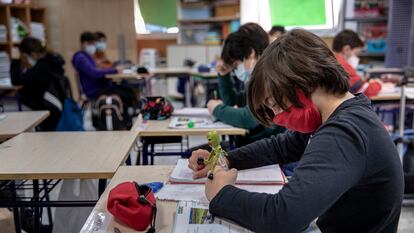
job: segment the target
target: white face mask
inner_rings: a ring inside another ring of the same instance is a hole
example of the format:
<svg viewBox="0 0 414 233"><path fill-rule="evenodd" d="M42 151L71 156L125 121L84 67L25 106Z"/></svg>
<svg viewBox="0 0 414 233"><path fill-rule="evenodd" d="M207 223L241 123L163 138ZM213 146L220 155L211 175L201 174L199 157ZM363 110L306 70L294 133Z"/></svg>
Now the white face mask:
<svg viewBox="0 0 414 233"><path fill-rule="evenodd" d="M353 55L347 59L347 61L351 66L352 67L355 69L357 69L357 68L359 64L359 60L360 60L358 56L354 55Z"/></svg>
<svg viewBox="0 0 414 233"><path fill-rule="evenodd" d="M86 45L85 48L86 53L87 53L91 55L95 54L96 50L96 46L94 45Z"/></svg>
<svg viewBox="0 0 414 233"><path fill-rule="evenodd" d="M38 60L33 59L31 56L27 56L27 60L28 62L32 67L35 66L35 65L37 61Z"/></svg>
<svg viewBox="0 0 414 233"><path fill-rule="evenodd" d="M244 62L241 62L234 71L235 74L238 79L243 82L247 82L251 75L252 71L252 69L245 69L244 64Z"/></svg>
<svg viewBox="0 0 414 233"><path fill-rule="evenodd" d="M96 49L99 51L105 51L107 47L107 46L106 42L97 42L96 45Z"/></svg>

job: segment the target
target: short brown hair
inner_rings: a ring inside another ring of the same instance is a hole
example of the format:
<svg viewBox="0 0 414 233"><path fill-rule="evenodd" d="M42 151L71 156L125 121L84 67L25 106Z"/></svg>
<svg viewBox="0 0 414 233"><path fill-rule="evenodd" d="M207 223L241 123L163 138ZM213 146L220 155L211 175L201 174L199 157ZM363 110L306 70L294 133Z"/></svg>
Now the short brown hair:
<svg viewBox="0 0 414 233"><path fill-rule="evenodd" d="M365 46L364 45L364 44L357 33L351 30L347 29L345 29L336 35L333 40L332 49L336 52L341 52L343 48L347 45L349 45L352 49Z"/></svg>
<svg viewBox="0 0 414 233"><path fill-rule="evenodd" d="M271 125L274 116L272 110L265 106L266 97L272 97L276 105L284 110L288 110L287 101L298 107L304 107L298 100L296 91L302 91L308 97L319 87L324 89L329 93L337 95L341 95L347 92L349 88L347 73L337 61L333 53L319 37L305 30L299 29L295 29L282 36L270 44L258 61L252 73L251 79L247 85L247 102L250 109L254 116L264 125Z"/></svg>

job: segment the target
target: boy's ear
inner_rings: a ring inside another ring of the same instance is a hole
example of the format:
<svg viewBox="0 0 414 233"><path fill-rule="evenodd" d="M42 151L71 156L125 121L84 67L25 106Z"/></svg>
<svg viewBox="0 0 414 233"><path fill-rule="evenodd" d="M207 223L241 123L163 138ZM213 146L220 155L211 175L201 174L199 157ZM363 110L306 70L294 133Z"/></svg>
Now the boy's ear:
<svg viewBox="0 0 414 233"><path fill-rule="evenodd" d="M345 45L342 49L342 51L341 52L345 55L350 55L352 52L351 46L349 45Z"/></svg>
<svg viewBox="0 0 414 233"><path fill-rule="evenodd" d="M249 59L253 58L257 58L256 55L254 48L253 50L252 48L249 55Z"/></svg>

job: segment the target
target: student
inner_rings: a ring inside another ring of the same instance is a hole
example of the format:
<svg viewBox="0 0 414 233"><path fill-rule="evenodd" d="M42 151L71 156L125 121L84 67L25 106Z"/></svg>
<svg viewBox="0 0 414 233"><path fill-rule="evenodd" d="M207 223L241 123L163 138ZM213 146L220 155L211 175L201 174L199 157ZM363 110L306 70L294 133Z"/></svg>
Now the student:
<svg viewBox="0 0 414 233"><path fill-rule="evenodd" d="M255 117L264 124L269 125L273 123L282 125L291 130L268 139L263 139L230 152L227 159L229 171L216 167L214 179L206 182L206 196L210 203L209 207L212 214L232 220L243 226L256 232L285 232L292 233L304 231L313 220L317 219L316 223L322 232L397 232L403 193L403 175L401 163L394 143L371 107L369 98L361 94L355 96L349 93L348 75L322 40L313 34L302 29L295 29L273 42L259 59L253 72L247 91L247 103ZM245 191L234 186L237 175L237 169L248 169L276 163L282 164L301 160L290 181L275 195ZM192 154L189 165L194 171L206 174L209 168L197 165L197 158L206 156L206 151L197 151Z"/></svg>
<svg viewBox="0 0 414 233"><path fill-rule="evenodd" d="M335 56L338 61L344 68L349 75L350 89L350 93L363 93L369 97L375 96L381 91L382 87L382 82L378 80L373 80L367 81L358 75L356 71L359 61L358 55L359 55L364 45L358 34L350 30L344 30L337 35L336 35L333 41L333 49L335 52Z"/></svg>
<svg viewBox="0 0 414 233"><path fill-rule="evenodd" d="M95 33L85 32L81 34L80 40L81 44L81 49L75 53L72 59L72 63L79 75L81 85L84 92L88 99L94 99L98 96L99 92L105 90L109 86L109 82L104 75L117 73L117 70L113 68L99 68L93 58L96 51L96 46L97 38Z"/></svg>
<svg viewBox="0 0 414 233"><path fill-rule="evenodd" d="M270 43L272 42L284 34L285 34L285 30L284 26L276 25L272 27L268 34L269 34L269 39Z"/></svg>
<svg viewBox="0 0 414 233"><path fill-rule="evenodd" d="M61 76L64 76L64 70L63 66L65 62L61 56L55 53L48 51L41 41L32 37L26 37L21 42L19 46L20 58L12 60L10 70L12 85L21 85L24 87L19 92L21 102L33 110L50 110L50 116L40 125L40 129L46 131L53 131L55 129L60 117L60 112L52 111L46 107L44 97L45 93L54 80Z"/></svg>
<svg viewBox="0 0 414 233"><path fill-rule="evenodd" d="M105 51L107 47L107 40L106 35L102 32L96 32L97 39L96 46L96 51L94 55L94 58L97 65L101 68L109 68L113 67L113 63L107 58Z"/></svg>
<svg viewBox="0 0 414 233"><path fill-rule="evenodd" d="M265 137L285 131L283 127L273 126L266 128L255 120L250 111L246 105L245 91L237 91L235 87L235 83L231 75L233 71L239 80L245 83L249 78L252 70L258 58L262 53L268 44L268 38L266 32L257 24L251 22L240 27L239 30L229 35L224 44L221 56L222 61L219 61L217 66L218 76L218 84L220 96L223 100L217 100L213 99L208 102L207 106L211 114L217 119L232 126L242 128L249 130L247 137L238 137L236 142L237 146L244 145Z"/></svg>

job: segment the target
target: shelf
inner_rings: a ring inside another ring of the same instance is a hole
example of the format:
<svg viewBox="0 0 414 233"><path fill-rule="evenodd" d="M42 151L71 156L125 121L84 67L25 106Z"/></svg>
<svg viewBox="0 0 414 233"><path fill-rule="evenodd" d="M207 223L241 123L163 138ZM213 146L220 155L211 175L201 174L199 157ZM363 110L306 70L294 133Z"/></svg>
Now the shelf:
<svg viewBox="0 0 414 233"><path fill-rule="evenodd" d="M240 16L228 16L224 17L214 17L203 19L192 19L178 20L179 23L187 24L194 23L209 23L222 22L226 22L236 20L240 20Z"/></svg>
<svg viewBox="0 0 414 233"><path fill-rule="evenodd" d="M388 17L384 17L386 16L382 17L368 17L362 18L364 17L354 18L345 18L344 21L352 22L353 21L361 23L369 23L382 22L386 22L388 21Z"/></svg>

